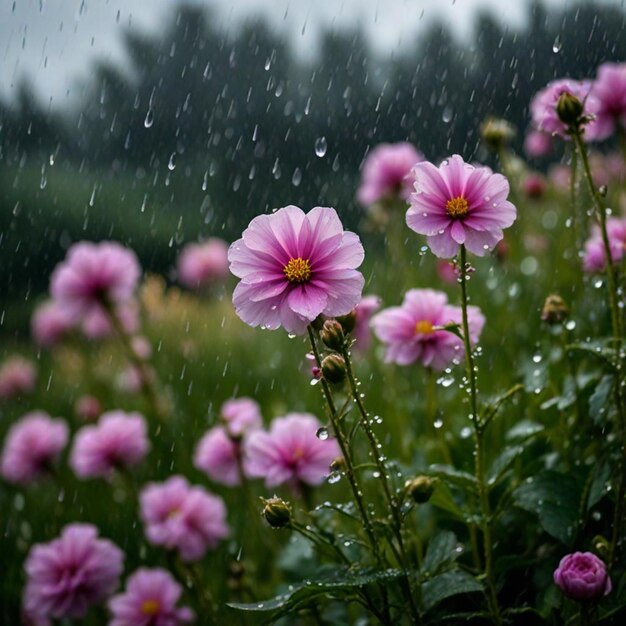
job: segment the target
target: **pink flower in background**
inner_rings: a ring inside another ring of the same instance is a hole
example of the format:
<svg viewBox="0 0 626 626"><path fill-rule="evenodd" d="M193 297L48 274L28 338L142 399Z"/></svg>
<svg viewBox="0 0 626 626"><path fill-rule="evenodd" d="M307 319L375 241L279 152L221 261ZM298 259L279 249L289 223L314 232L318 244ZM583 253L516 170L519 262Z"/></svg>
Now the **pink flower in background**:
<svg viewBox="0 0 626 626"><path fill-rule="evenodd" d="M229 530L226 520L226 510L223 500L198 486L191 486L183 476L173 476L162 483L150 483L140 492L140 509L147 539L153 544L163 546L168 549L177 549L183 561L193 561L201 559L208 549L214 549L220 541L228 536Z"/></svg>
<svg viewBox="0 0 626 626"><path fill-rule="evenodd" d="M572 599L580 601L598 600L610 593L612 589L612 583L607 571L605 563L594 554L590 552L577 552L567 555L562 558L553 576L555 584L562 590L565 595Z"/></svg>
<svg viewBox="0 0 626 626"><path fill-rule="evenodd" d="M400 365L409 365L417 361L423 365L437 371L441 371L463 358L464 348L462 340L452 333L444 330L435 330L436 327L452 323L461 324L462 314L460 307L448 306L446 294L428 289L414 289L407 292L401 306L388 308L377 314L371 321L375 334L386 346L385 360ZM486 319L477 307L471 306L467 309L472 345L477 343Z"/></svg>
<svg viewBox="0 0 626 626"><path fill-rule="evenodd" d="M604 244L599 226L595 225L589 238L585 244L585 249L583 261L583 269L588 272L602 272L606 267L606 257ZM607 221L607 232L611 254L612 263L619 263L622 259L626 250L626 219L622 218L609 218Z"/></svg>
<svg viewBox="0 0 626 626"><path fill-rule="evenodd" d="M147 337L140 335L132 338L131 342L131 346L136 356L143 360L148 360L152 355L152 346L150 342Z"/></svg>
<svg viewBox="0 0 626 626"><path fill-rule="evenodd" d="M364 296L355 309L355 326L353 332L353 336L355 340L353 347L357 350L364 352L368 350L371 342L371 338L370 321L373 314L378 311L381 305L381 301L379 297L375 295Z"/></svg>
<svg viewBox="0 0 626 626"><path fill-rule="evenodd" d="M5 360L0 366L0 399L10 399L19 396L28 394L33 392L35 388L37 376L37 372L34 364L20 356L13 356Z"/></svg>
<svg viewBox="0 0 626 626"><path fill-rule="evenodd" d="M100 401L94 396L86 394L78 398L74 406L74 413L80 418L86 421L92 421L96 419L101 415L103 410Z"/></svg>
<svg viewBox="0 0 626 626"><path fill-rule="evenodd" d="M535 95L530 104L530 108L533 124L538 130L553 135L558 135L564 139L569 139L568 126L559 119L557 112L557 104L562 94L567 93L577 97L584 105L583 115L596 115L599 110L599 100L591 93L592 85L590 80L578 81L566 78L553 81ZM593 119L583 126L585 139L589 141L596 141L606 138L609 133L609 129L597 119Z"/></svg>
<svg viewBox="0 0 626 626"><path fill-rule="evenodd" d="M66 312L55 300L50 300L43 303L37 307L31 319L31 333L35 341L39 346L47 348L51 347L63 339L73 328L73 322Z"/></svg>
<svg viewBox="0 0 626 626"><path fill-rule="evenodd" d="M516 218L516 208L506 200L509 193L509 184L506 178L500 174L494 174L488 167L475 167L464 162L460 155L454 155L442 163L439 168L428 162L419 163L414 168L415 190L410 199L411 206L406 215L407 226L416 232L427 236L427 243L436 257L451 258L457 254L460 245L464 244L469 251L481 257L488 250L492 250L503 237L502 229L511 226Z"/></svg>
<svg viewBox="0 0 626 626"><path fill-rule="evenodd" d="M167 570L159 568L139 568L128 578L125 591L111 598L108 603L112 618L108 626L177 626L194 620L194 613L189 607L176 607L182 594L182 587Z"/></svg>
<svg viewBox="0 0 626 626"><path fill-rule="evenodd" d="M81 328L86 338L93 340L103 339L112 336L114 332L110 319L106 312L101 307L97 307L90 310L84 317L82 321ZM136 301L131 299L115 308L116 315L124 331L128 334L132 334L137 332L139 328L139 307Z"/></svg>
<svg viewBox="0 0 626 626"><path fill-rule="evenodd" d="M454 263L440 258L437 262L436 269L438 278L443 282L450 284L456 284L459 277L459 273L458 269Z"/></svg>
<svg viewBox="0 0 626 626"><path fill-rule="evenodd" d="M322 425L314 415L303 413L292 413L282 417L275 418L270 425L269 432L258 430L250 433L246 450L249 462L247 468L250 475L265 479L265 485L270 488L287 482L295 487L300 483L311 485L317 485L323 482L325 477L330 473L329 464L341 454L336 440L328 438L322 441L316 434Z"/></svg>
<svg viewBox="0 0 626 626"><path fill-rule="evenodd" d="M563 164L555 164L550 166L548 172L548 178L552 185L560 191L565 192L569 190L571 175L571 168Z"/></svg>
<svg viewBox="0 0 626 626"><path fill-rule="evenodd" d="M530 173L523 178L522 189L526 197L533 200L541 198L544 194L546 185L542 176L535 173Z"/></svg>
<svg viewBox="0 0 626 626"><path fill-rule="evenodd" d="M192 243L185 246L179 256L177 263L178 276L180 283L191 289L198 289L227 279L229 274L228 251L228 244L220 238L211 238L206 241L199 243Z"/></svg>
<svg viewBox="0 0 626 626"><path fill-rule="evenodd" d="M113 593L117 587L123 568L123 552L113 543L105 539L98 538L97 528L91 525L75 523L65 526L60 537L48 543L34 545L29 552L25 565L27 580L23 598L24 610L27 615L43 620L47 618L60 619L79 619L84 617L90 607L100 603Z"/></svg>
<svg viewBox="0 0 626 626"><path fill-rule="evenodd" d="M136 394L142 389L143 381L143 375L141 369L134 365L129 365L120 371L115 381L116 387L121 391L131 394Z"/></svg>
<svg viewBox="0 0 626 626"><path fill-rule="evenodd" d="M384 143L377 146L370 151L363 165L361 182L357 194L358 201L365 206L369 206L385 198L398 198L407 199L412 190L411 172L414 165L419 162L424 160L424 156L411 144L407 142L400 142L395 144Z"/></svg>
<svg viewBox="0 0 626 626"><path fill-rule="evenodd" d="M238 437L250 430L262 427L262 416L258 403L252 399L247 397L229 399L222 404L220 411L220 417L226 425L227 429L231 436Z"/></svg>
<svg viewBox="0 0 626 626"><path fill-rule="evenodd" d="M364 279L356 269L363 262L364 250L357 235L344 231L336 211L331 208L316 207L306 214L296 206L288 206L268 215L262 215L254 218L239 240L233 243L229 250L230 271L241 279L233 292L233 303L240 318L249 325L275 329L281 326L291 333L303 334L308 324L322 314L332 317L349 313L360 300Z"/></svg>
<svg viewBox="0 0 626 626"><path fill-rule="evenodd" d="M547 156L553 151L553 140L551 134L546 132L534 129L530 129L526 135L523 148L526 155L532 158L539 158Z"/></svg>
<svg viewBox="0 0 626 626"><path fill-rule="evenodd" d="M596 78L593 84L592 93L598 102L595 112L597 116L597 125L602 128L605 136L615 133L618 126L626 129L626 63L616 63L608 62L599 66Z"/></svg>
<svg viewBox="0 0 626 626"><path fill-rule="evenodd" d="M101 243L83 242L76 243L70 248L64 261L57 265L51 277L51 295L67 312L76 318L81 318L96 309L100 309L103 303L115 305L127 302L132 296L136 288L141 272L138 260L134 252L118 243L106 241Z"/></svg>
<svg viewBox="0 0 626 626"><path fill-rule="evenodd" d="M207 431L198 443L194 455L194 466L205 473L214 481L229 486L235 486L241 483L239 465L244 463L243 452L243 441L234 440L223 426L216 426Z"/></svg>
<svg viewBox="0 0 626 626"><path fill-rule="evenodd" d="M51 469L54 464L67 444L69 433L68 425L62 419L52 419L47 413L35 411L25 415L11 426L6 436L0 460L0 472L7 481L26 485L31 483Z"/></svg>
<svg viewBox="0 0 626 626"><path fill-rule="evenodd" d="M145 418L138 413L126 413L122 411L110 411L102 415L97 424L82 427L76 435L70 457L70 465L79 478L109 477L114 469L126 469L138 464L146 455L150 448Z"/></svg>

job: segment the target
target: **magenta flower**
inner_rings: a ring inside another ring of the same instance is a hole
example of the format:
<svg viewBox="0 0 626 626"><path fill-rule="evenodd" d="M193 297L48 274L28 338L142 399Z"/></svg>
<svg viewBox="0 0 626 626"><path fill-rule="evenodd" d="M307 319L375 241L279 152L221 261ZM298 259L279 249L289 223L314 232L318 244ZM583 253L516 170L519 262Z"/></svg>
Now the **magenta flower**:
<svg viewBox="0 0 626 626"><path fill-rule="evenodd" d="M595 225L589 238L585 244L585 251L583 261L583 269L588 272L602 272L606 267L606 256L604 244L599 226ZM620 263L626 251L626 219L622 218L609 218L607 221L607 232L611 254L611 259L613 264Z"/></svg>
<svg viewBox="0 0 626 626"><path fill-rule="evenodd" d="M194 466L205 473L210 479L227 486L235 486L240 484L240 465L244 466L244 440L235 439L229 434L224 426L216 426L207 431L198 443L194 455Z"/></svg>
<svg viewBox="0 0 626 626"><path fill-rule="evenodd" d="M87 339L96 340L107 338L114 334L114 330L112 326L110 318L103 308L99 307L94 307L85 315L82 321L81 328L83 333ZM135 300L129 298L129 300L115 307L115 314L123 330L128 334L136 333L139 329L139 306Z"/></svg>
<svg viewBox="0 0 626 626"><path fill-rule="evenodd" d="M189 608L176 606L182 594L182 587L167 570L159 568L150 569L146 568L139 568L127 580L125 592L112 597L107 604L113 616L108 626L178 626L194 620L194 612Z"/></svg>
<svg viewBox="0 0 626 626"><path fill-rule="evenodd" d="M360 299L365 278L355 269L363 262L364 252L359 239L354 233L344 231L336 211L331 208L316 207L306 214L296 206L288 206L268 215L262 215L254 218L239 240L233 243L229 250L230 271L241 279L233 292L233 303L240 318L249 325L275 329L281 326L291 333L303 334L308 324L322 314L332 317L349 313Z"/></svg>
<svg viewBox="0 0 626 626"><path fill-rule="evenodd" d="M523 146L525 154L532 158L539 158L547 156L553 151L553 140L551 134L546 132L534 129L530 129L526 135Z"/></svg>
<svg viewBox="0 0 626 626"><path fill-rule="evenodd" d="M188 244L182 251L177 262L178 277L181 284L191 289L199 289L226 280L229 274L228 253L228 244L220 238L211 238L204 242Z"/></svg>
<svg viewBox="0 0 626 626"><path fill-rule="evenodd" d="M503 237L502 229L511 226L516 218L516 208L506 200L509 192L509 183L503 175L493 173L488 167L476 167L465 163L459 155L454 155L442 163L439 168L428 162L420 163L414 167L415 183L415 193L411 194L410 207L406 215L407 226L416 232L427 236L428 245L436 256L449 259L457 254L460 244L464 244L468 250L479 256L483 256L487 250L491 250Z"/></svg>
<svg viewBox="0 0 626 626"><path fill-rule="evenodd" d="M448 306L446 294L428 289L414 289L406 292L402 306L388 308L377 314L371 321L375 334L386 346L385 360L400 365L409 365L417 361L423 365L437 371L442 371L451 365L460 361L464 353L463 341L449 331L435 329L450 323L461 324L462 314L460 307ZM472 345L477 343L486 319L477 307L470 306L467 311Z"/></svg>
<svg viewBox="0 0 626 626"><path fill-rule="evenodd" d="M47 348L52 347L65 337L73 328L73 321L62 306L52 299L38 306L31 319L31 333L35 341L39 346Z"/></svg>
<svg viewBox="0 0 626 626"><path fill-rule="evenodd" d="M145 418L138 413L127 413L118 410L105 413L101 416L97 424L82 427L75 436L73 447L70 456L70 465L78 477L83 479L97 477L109 478L115 469L127 469L139 463L146 455L150 448Z"/></svg>
<svg viewBox="0 0 626 626"><path fill-rule="evenodd" d="M247 397L240 398L232 398L223 403L220 410L220 418L226 424L227 429L231 436L236 437L242 436L245 432L262 427L262 416L258 403L252 399Z"/></svg>
<svg viewBox="0 0 626 626"><path fill-rule="evenodd" d="M70 248L64 261L57 266L52 274L50 291L54 299L75 318L82 318L95 309L100 309L103 304L116 305L127 302L134 294L141 272L135 253L116 242L103 242L99 243L79 242Z"/></svg>
<svg viewBox="0 0 626 626"><path fill-rule="evenodd" d="M533 124L538 130L553 135L558 135L564 139L569 139L568 126L560 120L557 111L557 104L562 94L567 93L577 97L583 104L583 115L588 115L593 118L583 126L585 139L589 141L596 141L606 138L609 133L605 124L601 124L595 117L599 110L599 102L592 92L592 82L587 80L579 81L565 78L553 81L535 95L530 104L530 108Z"/></svg>
<svg viewBox="0 0 626 626"><path fill-rule="evenodd" d="M322 425L314 415L303 413L292 413L282 417L275 418L270 425L269 432L258 430L250 433L246 450L249 462L247 468L250 475L265 479L265 486L272 487L289 482L296 489L300 483L319 485L330 472L329 464L341 454L337 442L333 439L328 438L324 440L316 436Z"/></svg>
<svg viewBox="0 0 626 626"><path fill-rule="evenodd" d="M46 544L37 544L31 548L25 564L27 579L23 600L25 614L43 620L47 618L60 619L79 619L84 617L90 607L100 603L113 593L118 585L120 575L123 569L123 552L114 544L108 540L98 538L98 530L93 525L76 523L65 526L60 537Z"/></svg>
<svg viewBox="0 0 626 626"><path fill-rule="evenodd" d="M541 175L534 173L529 173L524 178L522 184L522 189L524 194L527 198L535 200L540 198L544 195L546 186L543 178Z"/></svg>
<svg viewBox="0 0 626 626"><path fill-rule="evenodd" d="M67 444L69 433L68 425L62 419L53 419L46 413L39 411L35 411L25 415L12 425L7 434L0 459L0 472L7 481L24 485L28 485L50 470Z"/></svg>
<svg viewBox="0 0 626 626"><path fill-rule="evenodd" d="M619 126L626 129L626 63L613 63L609 62L599 66L596 79L593 84L592 93L598 103L595 113L597 117L596 124L602 129L602 133L606 136L613 134Z"/></svg>
<svg viewBox="0 0 626 626"><path fill-rule="evenodd" d="M437 262L436 269L438 278L443 282L449 284L456 284L459 278L459 274L458 267L452 262L440 258Z"/></svg>
<svg viewBox="0 0 626 626"><path fill-rule="evenodd" d="M220 541L228 536L229 530L226 521L226 510L223 500L198 486L190 486L183 476L173 476L162 483L150 483L140 492L140 501L141 517L144 523L146 537L153 544L163 546L168 549L177 549L183 561L195 561L201 559L208 549L214 549Z"/></svg>
<svg viewBox="0 0 626 626"><path fill-rule="evenodd" d="M32 393L35 388L37 377L37 371L33 363L20 356L12 356L5 360L0 366L0 399L8 399Z"/></svg>
<svg viewBox="0 0 626 626"><path fill-rule="evenodd" d="M366 207L387 198L392 199L396 198L407 199L411 193L412 187L411 171L415 164L424 160L424 156L411 144L406 141L392 144L384 143L377 146L369 152L363 166L361 183L357 192L357 200Z"/></svg>
<svg viewBox="0 0 626 626"><path fill-rule="evenodd" d="M381 305L381 301L379 297L374 295L364 296L355 309L355 326L353 332L353 336L355 340L353 347L360 352L364 352L368 350L371 342L371 336L370 321L373 314L377 312Z"/></svg>
<svg viewBox="0 0 626 626"><path fill-rule="evenodd" d="M612 589L612 583L607 571L605 563L594 554L590 552L577 552L567 555L562 558L553 576L555 584L562 590L565 595L572 599L580 601L597 600L609 594Z"/></svg>

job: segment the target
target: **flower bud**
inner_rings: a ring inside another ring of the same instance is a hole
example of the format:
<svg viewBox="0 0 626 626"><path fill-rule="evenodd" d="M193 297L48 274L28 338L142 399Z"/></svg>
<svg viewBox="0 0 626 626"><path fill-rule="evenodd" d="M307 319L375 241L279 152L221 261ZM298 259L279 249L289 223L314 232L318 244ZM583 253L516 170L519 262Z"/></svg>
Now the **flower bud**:
<svg viewBox="0 0 626 626"><path fill-rule="evenodd" d="M338 456L330 463L330 467L331 471L335 472L339 472L345 470L346 466L345 458L342 456Z"/></svg>
<svg viewBox="0 0 626 626"><path fill-rule="evenodd" d="M584 109L583 104L578 97L568 92L563 92L559 98L556 107L556 111L559 118L563 123L569 126L579 126Z"/></svg>
<svg viewBox="0 0 626 626"><path fill-rule="evenodd" d="M555 325L560 324L569 316L569 311L563 299L558 294L551 294L546 299L541 314L541 320L550 325Z"/></svg>
<svg viewBox="0 0 626 626"><path fill-rule="evenodd" d="M592 552L575 552L562 558L553 576L555 583L568 598L580 601L598 600L611 592L612 583L607 571L605 563Z"/></svg>
<svg viewBox="0 0 626 626"><path fill-rule="evenodd" d="M332 383L337 384L342 383L346 376L346 363L342 356L335 354L331 354L322 360L322 374L324 379Z"/></svg>
<svg viewBox="0 0 626 626"><path fill-rule="evenodd" d="M515 128L507 121L503 119L492 117L488 117L481 125L480 130L482 139L489 148L495 151L508 144L514 139L516 132Z"/></svg>
<svg viewBox="0 0 626 626"><path fill-rule="evenodd" d="M428 476L419 476L414 478L407 480L405 484L405 488L409 496L418 504L428 502L434 491L436 483L436 479Z"/></svg>
<svg viewBox="0 0 626 626"><path fill-rule="evenodd" d="M342 350L344 343L344 334L342 326L336 319L329 319L324 322L321 332L320 330L320 336L325 346L333 350L340 351Z"/></svg>
<svg viewBox="0 0 626 626"><path fill-rule="evenodd" d="M354 330L356 323L356 309L353 309L350 313L336 318L341 325L345 334L350 334Z"/></svg>
<svg viewBox="0 0 626 626"><path fill-rule="evenodd" d="M261 498L264 505L262 512L262 515L270 526L275 529L279 529L288 526L291 520L291 508L289 504L280 498L276 497L268 499Z"/></svg>
<svg viewBox="0 0 626 626"><path fill-rule="evenodd" d="M607 558L610 552L610 543L606 538L601 535L598 535L593 538L592 543L594 551L602 558Z"/></svg>

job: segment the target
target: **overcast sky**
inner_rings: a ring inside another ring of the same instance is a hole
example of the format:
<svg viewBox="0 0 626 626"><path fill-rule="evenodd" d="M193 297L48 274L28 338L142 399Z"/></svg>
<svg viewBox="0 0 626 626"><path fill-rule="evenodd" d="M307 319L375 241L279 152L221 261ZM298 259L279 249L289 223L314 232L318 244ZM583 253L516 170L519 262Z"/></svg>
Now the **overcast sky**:
<svg viewBox="0 0 626 626"><path fill-rule="evenodd" d="M124 62L124 55L120 43L120 32L123 27L148 31L160 28L184 0L0 0L0 97L10 97L21 77L25 75L33 82L42 101L58 106L75 97L79 84L87 78L91 60L95 57ZM288 35L298 54L314 54L318 34L322 28L362 25L374 47L382 52L389 52L412 42L421 29L437 18L445 20L459 36L468 36L476 14L481 9L488 9L501 20L514 25L522 24L526 14L527 0L195 0L194 4L212 7L220 25L227 30L234 30L241 21L252 16L262 16L275 29ZM564 7L575 4L575 0L544 0L549 7ZM606 0L615 3L625 0Z"/></svg>

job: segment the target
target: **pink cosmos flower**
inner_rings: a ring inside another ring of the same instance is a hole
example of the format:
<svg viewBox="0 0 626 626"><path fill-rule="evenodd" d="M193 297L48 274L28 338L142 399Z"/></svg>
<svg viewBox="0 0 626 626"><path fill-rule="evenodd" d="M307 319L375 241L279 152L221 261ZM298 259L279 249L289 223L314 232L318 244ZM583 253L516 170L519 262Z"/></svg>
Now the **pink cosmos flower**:
<svg viewBox="0 0 626 626"><path fill-rule="evenodd" d="M34 364L20 356L8 357L0 366L0 399L10 399L19 396L28 394L33 392L35 388L37 376L37 372Z"/></svg>
<svg viewBox="0 0 626 626"><path fill-rule="evenodd" d="M594 554L590 552L577 552L567 555L562 558L553 576L555 584L562 590L565 595L575 600L581 601L598 600L610 593L612 589L612 583L607 571L605 563Z"/></svg>
<svg viewBox="0 0 626 626"><path fill-rule="evenodd" d="M411 144L407 142L401 142L393 144L384 143L377 146L369 152L363 166L361 183L357 192L357 200L366 207L386 198L393 198L398 197L404 199L408 198L412 189L411 171L415 164L424 160L424 156Z"/></svg>
<svg viewBox="0 0 626 626"><path fill-rule="evenodd" d="M442 371L462 358L464 353L463 342L455 335L447 331L434 329L450 323L461 324L462 314L460 307L448 306L446 294L428 289L412 289L406 293L402 306L388 308L377 314L371 321L375 334L386 346L385 362L394 362L400 365L408 365L418 361L436 371ZM477 343L486 319L477 307L470 306L467 311L472 345Z"/></svg>
<svg viewBox="0 0 626 626"><path fill-rule="evenodd" d="M31 319L31 333L35 341L39 346L47 348L51 347L59 342L73 328L73 322L64 309L55 300L49 300L38 306Z"/></svg>
<svg viewBox="0 0 626 626"><path fill-rule="evenodd" d="M146 537L153 544L163 546L168 549L177 549L183 561L195 561L201 559L208 549L214 549L220 541L228 536L229 530L226 521L226 510L223 500L198 486L190 486L184 477L176 475L161 483L150 483L140 492L140 501L141 517L144 523Z"/></svg>
<svg viewBox="0 0 626 626"><path fill-rule="evenodd" d="M0 460L0 472L7 481L26 485L31 483L47 472L58 459L68 441L69 431L67 424L62 419L53 419L46 413L39 411L35 411L25 415L10 428L6 437Z"/></svg>
<svg viewBox="0 0 626 626"><path fill-rule="evenodd" d="M596 112L597 117L597 125L602 128L606 136L613 134L618 126L626 129L626 63L614 63L608 62L599 66L596 79L593 84L592 93L599 103Z"/></svg>
<svg viewBox="0 0 626 626"><path fill-rule="evenodd" d="M236 440L229 434L224 426L216 426L207 431L198 443L194 455L194 466L207 474L207 476L216 482L229 486L235 486L240 484L240 463L244 468L246 464L244 453L245 440Z"/></svg>
<svg viewBox="0 0 626 626"><path fill-rule="evenodd" d="M150 569L146 568L139 568L127 580L125 592L112 597L107 604L112 614L112 619L107 626L178 626L194 620L194 613L189 607L176 608L182 594L182 587L167 570L159 568Z"/></svg>
<svg viewBox="0 0 626 626"><path fill-rule="evenodd" d="M60 537L46 544L38 544L32 547L25 563L27 579L23 600L25 613L41 620L51 618L56 620L65 619L79 619L84 617L90 607L101 602L113 593L118 585L120 575L123 569L123 552L109 540L98 538L98 530L93 525L76 523L65 526Z"/></svg>
<svg viewBox="0 0 626 626"><path fill-rule="evenodd" d="M364 296L355 309L356 318L353 332L353 336L355 340L353 347L360 352L366 352L369 348L371 340L370 320L373 314L379 310L381 305L381 301L379 297L375 295Z"/></svg>
<svg viewBox="0 0 626 626"><path fill-rule="evenodd" d="M553 146L553 140L551 134L549 133L533 129L531 129L526 135L523 148L526 155L532 158L539 158L547 156L552 152Z"/></svg>
<svg viewBox="0 0 626 626"><path fill-rule="evenodd" d="M540 131L559 136L564 139L569 139L568 126L559 119L557 112L557 104L562 94L567 93L577 97L584 105L583 115L596 116L599 110L599 101L592 92L592 84L590 80L578 81L566 78L553 81L535 95L530 104L530 108L533 124ZM584 138L589 141L597 141L606 138L609 133L605 124L594 118L584 125Z"/></svg>
<svg viewBox="0 0 626 626"><path fill-rule="evenodd" d="M220 410L220 417L227 427L227 429L231 436L238 437L250 430L262 427L262 416L258 403L252 399L247 397L240 398L232 398L223 403Z"/></svg>
<svg viewBox="0 0 626 626"><path fill-rule="evenodd" d="M247 452L249 463L247 468L250 475L265 479L265 486L272 487L289 482L296 489L299 483L319 485L329 473L329 464L341 454L337 442L333 439L322 440L315 435L322 425L315 416L305 413L292 413L282 417L275 418L270 425L269 432L258 430L250 433L247 446Z"/></svg>
<svg viewBox="0 0 626 626"><path fill-rule="evenodd" d="M70 456L70 465L79 478L109 477L115 469L126 469L138 464L146 455L150 448L145 418L138 413L127 413L118 410L105 413L101 416L97 424L82 427L75 436L73 447Z"/></svg>
<svg viewBox="0 0 626 626"><path fill-rule="evenodd" d="M589 238L585 244L585 251L583 261L583 269L588 272L602 272L606 267L606 257L604 244L599 226L595 225ZM620 263L626 251L626 219L622 218L609 218L607 221L607 232L611 253L611 257L613 264Z"/></svg>
<svg viewBox="0 0 626 626"><path fill-rule="evenodd" d="M442 163L439 168L428 162L419 163L414 167L415 183L415 193L411 194L410 207L406 215L407 226L416 232L427 236L428 245L436 256L449 259L457 254L460 244L464 244L468 250L479 256L483 256L487 250L491 250L503 237L502 229L511 226L516 218L516 208L506 200L509 193L509 184L506 178L500 174L495 174L487 167L476 167L465 163L460 155L454 155Z"/></svg>
<svg viewBox="0 0 626 626"><path fill-rule="evenodd" d="M177 268L179 280L183 285L191 289L198 289L225 280L229 275L228 252L228 244L220 238L211 238L204 242L188 244L182 251L177 262Z"/></svg>
<svg viewBox="0 0 626 626"><path fill-rule="evenodd" d="M95 309L100 309L104 302L114 306L128 301L134 293L141 271L137 258L134 252L117 243L108 241L99 243L83 242L76 243L70 248L64 261L57 265L52 275L50 291L54 299L75 318L82 318Z"/></svg>
<svg viewBox="0 0 626 626"><path fill-rule="evenodd" d="M249 325L275 329L281 326L291 333L303 334L308 324L322 314L332 317L349 313L360 299L365 278L356 269L363 262L364 250L357 235L344 231L336 211L331 208L316 207L306 214L296 206L288 206L268 215L262 215L254 218L239 240L233 243L229 250L230 272L242 279L233 292L233 303L240 318Z"/></svg>

